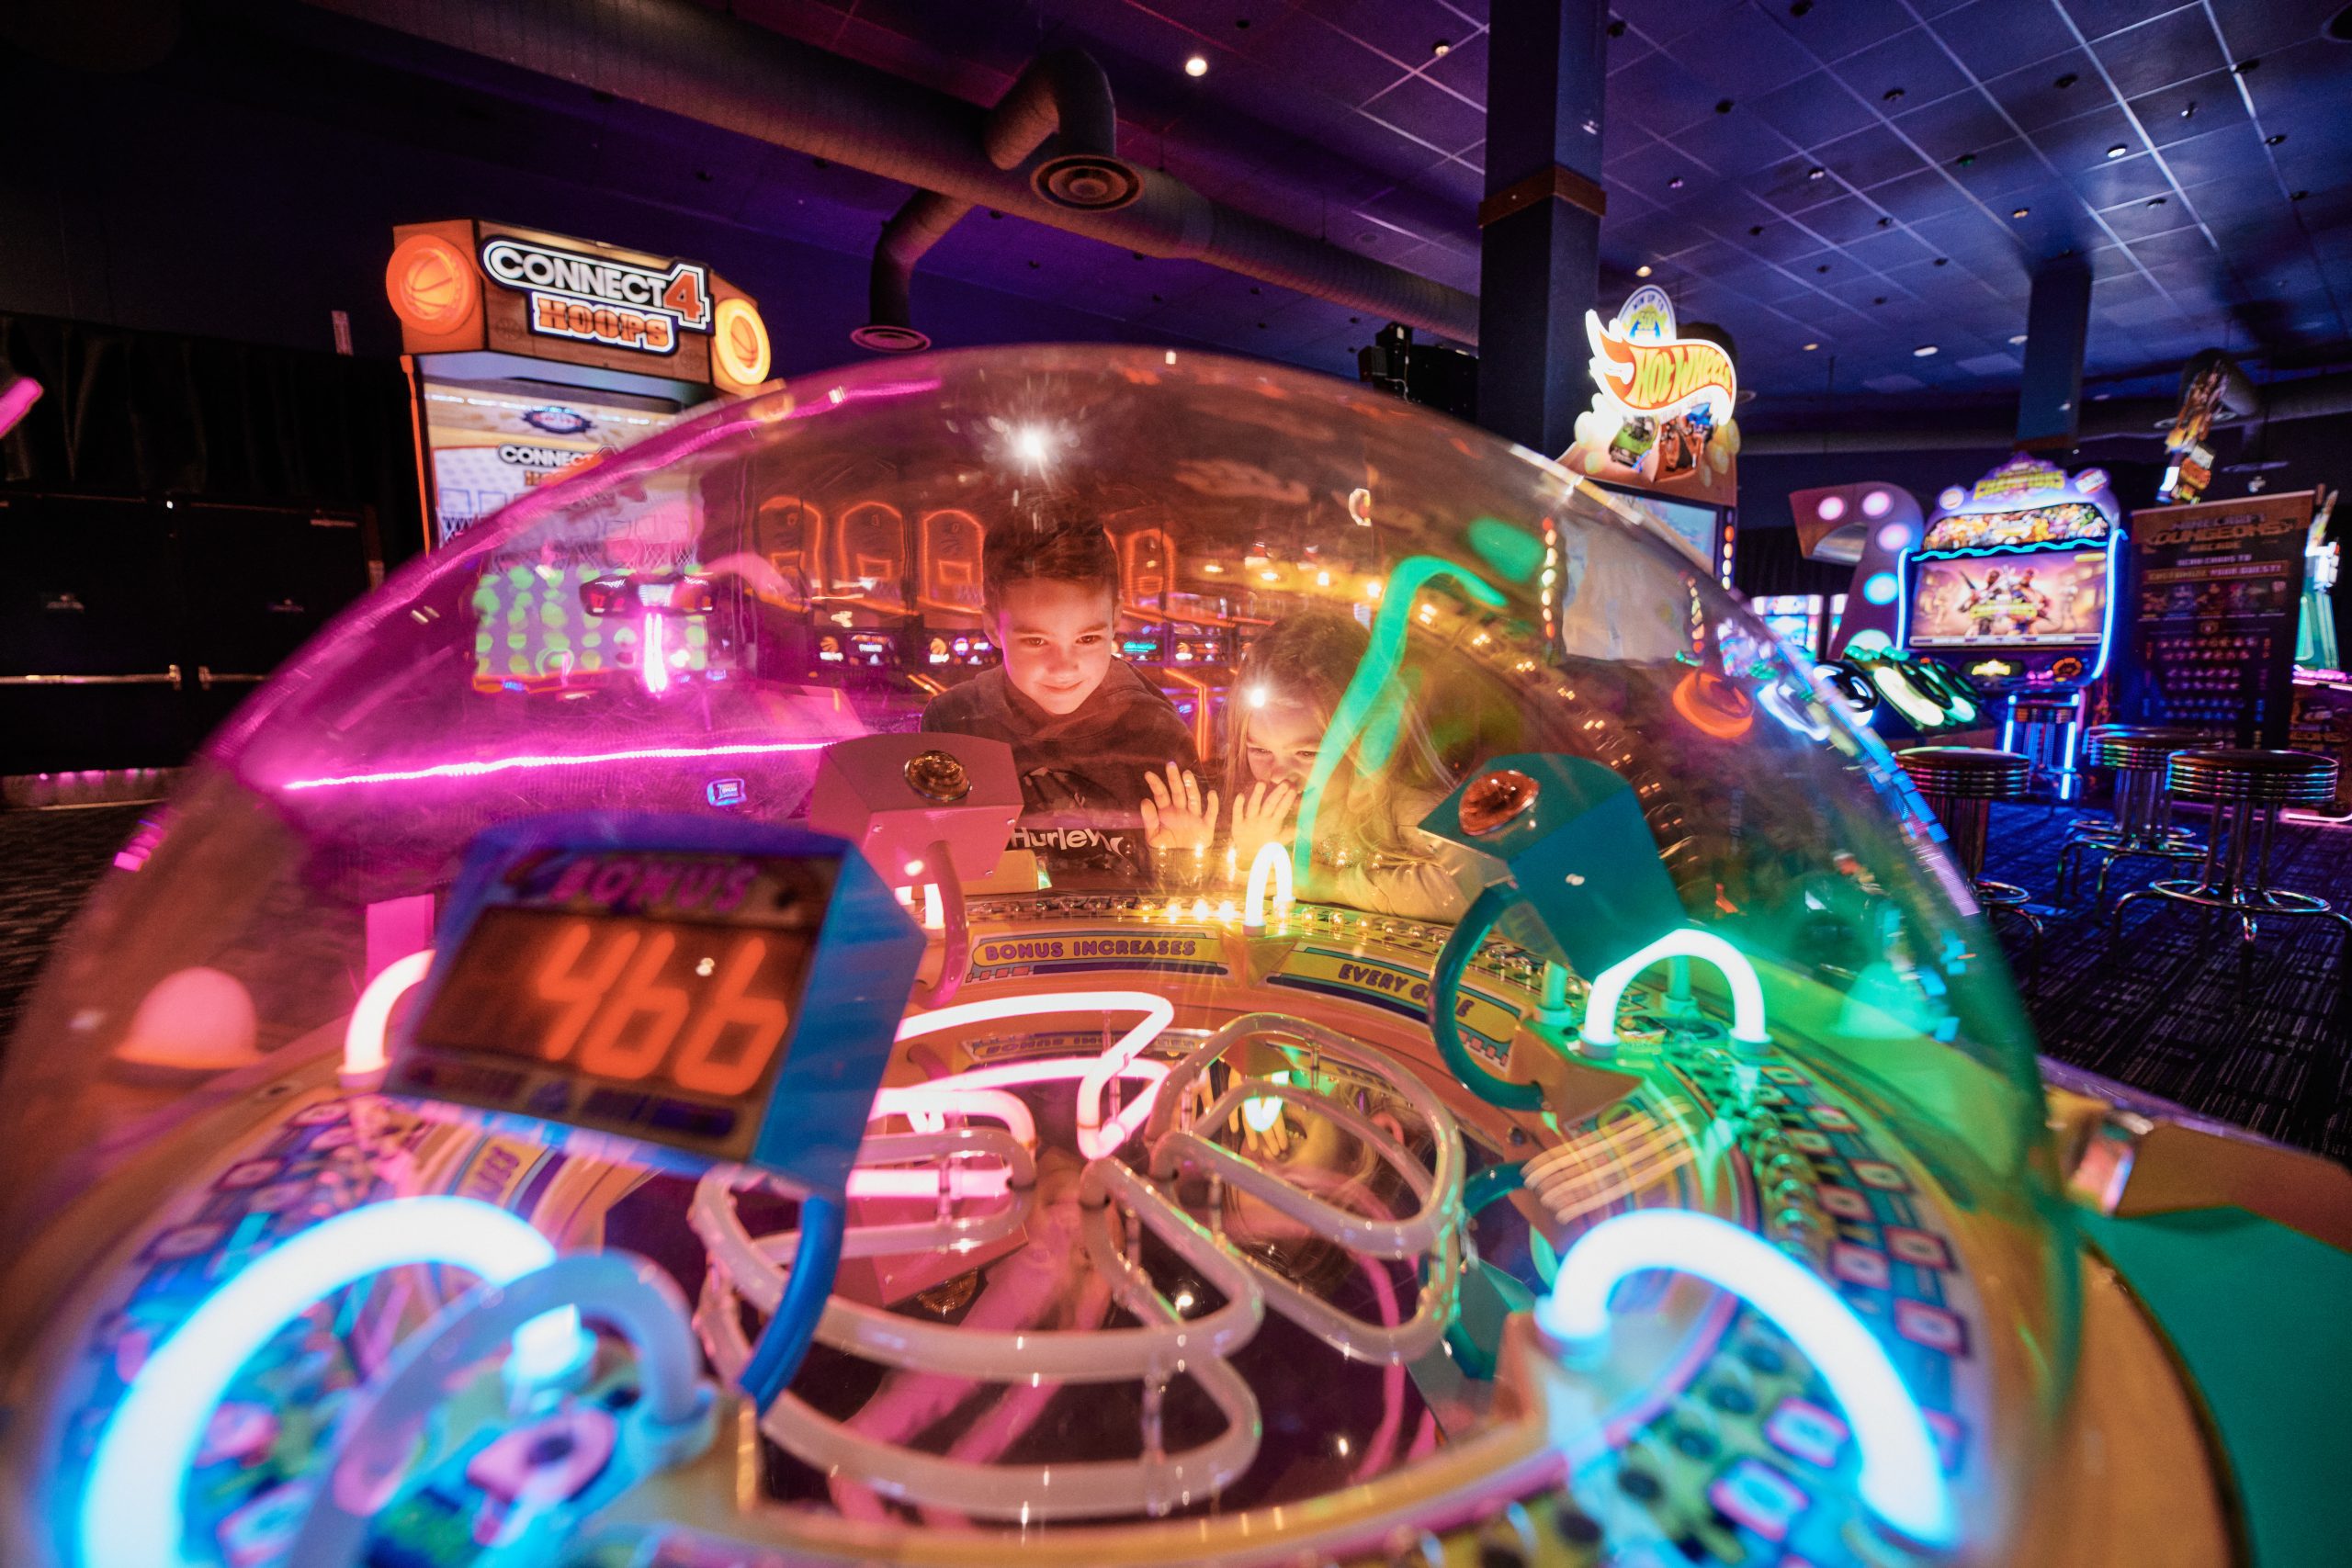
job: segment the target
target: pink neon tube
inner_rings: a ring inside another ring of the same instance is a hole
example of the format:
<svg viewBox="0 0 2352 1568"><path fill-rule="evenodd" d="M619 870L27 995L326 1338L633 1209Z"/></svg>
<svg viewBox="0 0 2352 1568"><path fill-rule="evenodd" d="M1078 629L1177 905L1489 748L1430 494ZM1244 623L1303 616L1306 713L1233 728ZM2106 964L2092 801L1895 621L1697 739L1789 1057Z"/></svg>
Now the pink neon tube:
<svg viewBox="0 0 2352 1568"><path fill-rule="evenodd" d="M422 781L426 779L479 777L510 771L584 766L629 761L696 760L823 750L834 741L829 739L798 741L727 744L706 747L661 747L574 755L526 755L476 761L447 762L417 768L288 781L279 787L288 791Z"/></svg>

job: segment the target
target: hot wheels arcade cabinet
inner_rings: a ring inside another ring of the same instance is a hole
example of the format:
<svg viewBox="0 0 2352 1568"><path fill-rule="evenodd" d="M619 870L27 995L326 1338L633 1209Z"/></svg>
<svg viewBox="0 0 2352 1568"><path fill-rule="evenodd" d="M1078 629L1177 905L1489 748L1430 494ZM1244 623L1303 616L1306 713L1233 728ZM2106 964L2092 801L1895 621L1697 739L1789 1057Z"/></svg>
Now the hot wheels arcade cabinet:
<svg viewBox="0 0 2352 1568"><path fill-rule="evenodd" d="M1731 353L1711 338L1680 335L1671 300L1662 288L1645 285L1605 324L1596 311L1586 314L1595 393L1590 408L1577 419L1575 442L1560 461L1573 472L1590 477L1628 508L1648 518L1705 565L1716 582L1731 585L1737 485L1736 377Z"/></svg>
<svg viewBox="0 0 2352 1568"><path fill-rule="evenodd" d="M1955 485L1941 491L1920 546L1903 556L1899 645L1954 660L1972 684L1988 695L2007 698L2000 744L2025 751L2064 800L2079 791L2075 760L2084 720L2084 693L2103 676L2110 649L2122 520L2105 472L2092 468L2075 474L2020 453L1966 489Z"/></svg>

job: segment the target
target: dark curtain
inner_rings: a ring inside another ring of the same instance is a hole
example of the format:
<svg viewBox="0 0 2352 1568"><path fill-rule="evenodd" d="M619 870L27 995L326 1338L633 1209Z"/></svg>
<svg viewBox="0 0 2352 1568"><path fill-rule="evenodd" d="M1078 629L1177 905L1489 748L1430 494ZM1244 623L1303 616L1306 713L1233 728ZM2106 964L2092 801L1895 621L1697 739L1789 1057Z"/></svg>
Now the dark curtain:
<svg viewBox="0 0 2352 1568"><path fill-rule="evenodd" d="M1735 587L1750 597L1772 594L1834 594L1847 592L1852 581L1852 567L1808 560L1801 553L1799 533L1792 527L1754 528L1742 526L1736 535L1733 565Z"/></svg>
<svg viewBox="0 0 2352 1568"><path fill-rule="evenodd" d="M395 362L134 331L44 317L0 314L0 375L28 374L45 391L18 428L0 440L0 483L13 488L85 494L175 496L210 501L373 509L388 565L416 552L422 540L407 381Z"/></svg>

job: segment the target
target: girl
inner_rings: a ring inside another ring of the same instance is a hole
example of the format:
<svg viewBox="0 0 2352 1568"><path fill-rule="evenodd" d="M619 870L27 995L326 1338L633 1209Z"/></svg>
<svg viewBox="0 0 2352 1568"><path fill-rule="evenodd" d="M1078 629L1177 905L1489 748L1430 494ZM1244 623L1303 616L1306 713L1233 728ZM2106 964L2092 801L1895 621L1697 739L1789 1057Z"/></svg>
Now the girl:
<svg viewBox="0 0 2352 1568"><path fill-rule="evenodd" d="M1361 766L1365 738L1359 737L1323 788L1313 827L1315 843L1299 897L1410 919L1453 922L1479 886L1474 855L1419 831L1417 824L1454 787L1413 700L1401 695L1389 757L1377 771ZM1336 713L1369 644L1368 633L1348 615L1311 610L1277 622L1252 645L1243 661L1227 710L1225 798L1231 809L1228 840L1235 876L1246 876L1259 850L1269 841L1291 845L1296 812ZM1142 808L1156 842L1209 841L1216 832L1217 792L1200 800L1195 782L1171 769L1169 780L1148 779L1153 796Z"/></svg>

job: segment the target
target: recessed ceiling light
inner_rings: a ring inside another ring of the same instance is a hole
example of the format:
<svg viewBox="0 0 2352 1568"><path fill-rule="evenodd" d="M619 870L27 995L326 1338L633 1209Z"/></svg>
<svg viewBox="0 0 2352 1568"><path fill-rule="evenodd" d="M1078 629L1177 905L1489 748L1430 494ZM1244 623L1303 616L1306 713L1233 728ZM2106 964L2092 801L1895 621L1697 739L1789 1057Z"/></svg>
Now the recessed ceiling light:
<svg viewBox="0 0 2352 1568"><path fill-rule="evenodd" d="M1807 179L1816 181L1825 177L1827 172L1825 167L1816 165L1810 168L1807 172Z"/></svg>
<svg viewBox="0 0 2352 1568"><path fill-rule="evenodd" d="M1939 345L1930 344L1917 346L1913 351L1915 357L1924 358L1934 355L1939 352Z"/></svg>
<svg viewBox="0 0 2352 1568"><path fill-rule="evenodd" d="M1808 352L1812 352L1817 350L1820 346L1817 342L1810 342L1803 345L1804 351Z"/></svg>
<svg viewBox="0 0 2352 1568"><path fill-rule="evenodd" d="M2167 198L2162 196L2158 196L2149 199L2145 205L2150 209L2165 206Z"/></svg>
<svg viewBox="0 0 2352 1568"><path fill-rule="evenodd" d="M1975 153L1962 153L1956 161L1958 165L1963 167L1972 165L1976 160Z"/></svg>
<svg viewBox="0 0 2352 1568"><path fill-rule="evenodd" d="M2007 341L2010 345L2022 345L2028 342L2027 334L2020 333L2010 336Z"/></svg>
<svg viewBox="0 0 2352 1568"><path fill-rule="evenodd" d="M1448 40L1439 39L1432 45L1432 55L1438 57L1442 57L1449 53L1452 46Z"/></svg>
<svg viewBox="0 0 2352 1568"><path fill-rule="evenodd" d="M1651 276L1653 270L1651 266L1645 264L1639 266L1635 269L1635 276L1646 278Z"/></svg>
<svg viewBox="0 0 2352 1568"><path fill-rule="evenodd" d="M1204 75L1208 68L1208 62L1204 55L1193 54L1185 61L1183 69L1188 76L1197 78Z"/></svg>
<svg viewBox="0 0 2352 1568"><path fill-rule="evenodd" d="M2275 133L2266 138L2266 145L2275 146L2282 143L2287 139L2285 133Z"/></svg>
<svg viewBox="0 0 2352 1568"><path fill-rule="evenodd" d="M1678 190L1683 188L1685 182L1681 176L1673 176L1668 183L1668 189L1672 190Z"/></svg>
<svg viewBox="0 0 2352 1568"><path fill-rule="evenodd" d="M2107 149L2106 155L2109 159L2119 159L2127 155L2128 148L2125 144L2115 144Z"/></svg>
<svg viewBox="0 0 2352 1568"><path fill-rule="evenodd" d="M1882 96L1883 101L1891 103L1901 100L1905 95L1905 90L1899 85L1886 90Z"/></svg>
<svg viewBox="0 0 2352 1568"><path fill-rule="evenodd" d="M2030 208L2020 207L2013 210L2013 219L2022 220L2030 215Z"/></svg>

